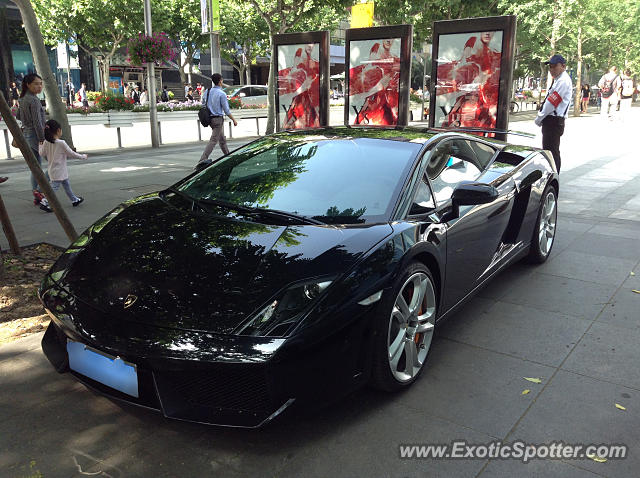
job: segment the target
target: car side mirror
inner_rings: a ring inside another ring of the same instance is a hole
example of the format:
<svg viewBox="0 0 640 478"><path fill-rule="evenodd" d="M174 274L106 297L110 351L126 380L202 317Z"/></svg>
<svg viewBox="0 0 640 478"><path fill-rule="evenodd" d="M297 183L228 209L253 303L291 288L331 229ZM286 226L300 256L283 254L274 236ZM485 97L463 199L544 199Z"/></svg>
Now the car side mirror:
<svg viewBox="0 0 640 478"><path fill-rule="evenodd" d="M490 203L497 199L499 194L496 188L488 184L475 182L462 182L454 190L452 194L452 202L458 206L465 205L476 205Z"/></svg>
<svg viewBox="0 0 640 478"><path fill-rule="evenodd" d="M443 223L459 217L459 207L466 205L477 205L490 203L496 200L499 195L498 191L495 187L488 184L476 182L462 182L454 190L452 194L452 207L450 212L446 213L442 219Z"/></svg>

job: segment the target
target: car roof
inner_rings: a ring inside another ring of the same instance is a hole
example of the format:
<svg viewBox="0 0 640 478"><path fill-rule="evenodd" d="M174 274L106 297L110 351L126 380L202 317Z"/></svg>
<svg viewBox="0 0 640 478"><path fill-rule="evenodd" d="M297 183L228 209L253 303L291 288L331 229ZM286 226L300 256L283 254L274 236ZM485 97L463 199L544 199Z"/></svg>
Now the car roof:
<svg viewBox="0 0 640 478"><path fill-rule="evenodd" d="M487 138L469 134L462 131L449 131L445 129L432 129L425 127L413 126L335 126L334 127L288 130L275 134L281 138L292 137L310 139L366 138L417 143L425 145L434 138L463 138L491 143L500 149L507 143L491 138Z"/></svg>

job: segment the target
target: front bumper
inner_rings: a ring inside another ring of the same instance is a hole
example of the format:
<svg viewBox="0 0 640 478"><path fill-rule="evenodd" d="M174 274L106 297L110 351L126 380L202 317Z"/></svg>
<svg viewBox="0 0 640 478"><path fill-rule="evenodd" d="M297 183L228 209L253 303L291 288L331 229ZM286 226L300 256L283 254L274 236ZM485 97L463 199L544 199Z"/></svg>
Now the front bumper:
<svg viewBox="0 0 640 478"><path fill-rule="evenodd" d="M70 372L87 386L112 398L159 411L169 418L226 426L255 428L266 424L296 402L327 402L361 385L366 379L365 367L368 362L366 340L369 330L356 320L350 327L322 340L312 342L298 337L290 339L223 335L166 329L125 321L104 313L65 292L51 283L49 288L41 290L41 299L52 320L42 340L43 351L56 370L61 373ZM125 394L70 369L67 348L67 340L78 342L136 365L138 381L138 397Z"/></svg>

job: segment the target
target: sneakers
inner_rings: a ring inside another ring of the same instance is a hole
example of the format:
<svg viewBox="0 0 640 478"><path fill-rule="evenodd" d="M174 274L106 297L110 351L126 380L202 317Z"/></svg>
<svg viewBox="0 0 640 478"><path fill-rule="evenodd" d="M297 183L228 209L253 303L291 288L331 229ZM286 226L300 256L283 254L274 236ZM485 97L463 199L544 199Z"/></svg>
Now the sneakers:
<svg viewBox="0 0 640 478"><path fill-rule="evenodd" d="M76 207L81 204L84 200L84 198L79 196L77 200L72 202L72 206L75 207Z"/></svg>
<svg viewBox="0 0 640 478"><path fill-rule="evenodd" d="M0 177L0 183L3 183L9 179L8 177Z"/></svg>
<svg viewBox="0 0 640 478"><path fill-rule="evenodd" d="M53 212L48 203L48 200L43 196L39 204L40 209L46 212Z"/></svg>
<svg viewBox="0 0 640 478"><path fill-rule="evenodd" d="M40 205L43 199L45 199L45 196L40 192L35 190L33 191L34 201L34 205L36 206Z"/></svg>

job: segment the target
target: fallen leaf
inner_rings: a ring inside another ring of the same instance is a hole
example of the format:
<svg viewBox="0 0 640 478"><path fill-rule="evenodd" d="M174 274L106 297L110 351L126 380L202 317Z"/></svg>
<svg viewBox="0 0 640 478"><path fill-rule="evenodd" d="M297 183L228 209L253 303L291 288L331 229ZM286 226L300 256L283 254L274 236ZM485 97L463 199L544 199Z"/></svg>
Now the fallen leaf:
<svg viewBox="0 0 640 478"><path fill-rule="evenodd" d="M538 384L542 382L542 380L538 378L536 378L522 377L526 380L531 382L536 383Z"/></svg>
<svg viewBox="0 0 640 478"><path fill-rule="evenodd" d="M638 290L632 289L632 292L639 294L640 294L640 290Z"/></svg>
<svg viewBox="0 0 640 478"><path fill-rule="evenodd" d="M598 463L603 463L607 461L607 459L606 458L600 457L594 454L588 454L587 457Z"/></svg>
<svg viewBox="0 0 640 478"><path fill-rule="evenodd" d="M524 389L526 390L523 390L521 394L524 395L529 394L530 392L530 390L528 389Z"/></svg>
<svg viewBox="0 0 640 478"><path fill-rule="evenodd" d="M626 410L626 407L623 406L617 403L615 404L616 408L617 408L621 410Z"/></svg>
<svg viewBox="0 0 640 478"><path fill-rule="evenodd" d="M632 270L630 273L631 276L635 276L636 275Z"/></svg>

